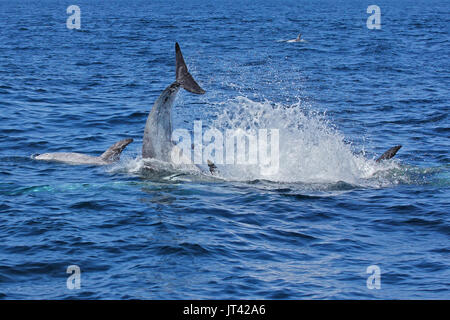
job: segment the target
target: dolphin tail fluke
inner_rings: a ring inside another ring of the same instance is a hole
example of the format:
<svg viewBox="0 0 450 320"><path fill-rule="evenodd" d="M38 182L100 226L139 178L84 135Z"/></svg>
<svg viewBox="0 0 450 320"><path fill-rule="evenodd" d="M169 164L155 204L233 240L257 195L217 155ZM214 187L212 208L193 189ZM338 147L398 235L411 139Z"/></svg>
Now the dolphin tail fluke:
<svg viewBox="0 0 450 320"><path fill-rule="evenodd" d="M103 153L100 157L101 159L105 161L110 162L118 161L122 152L128 144L129 145L132 141L133 143L133 139L125 139L120 141L119 141L114 144Z"/></svg>
<svg viewBox="0 0 450 320"><path fill-rule="evenodd" d="M393 158L401 147L402 147L400 144L389 149L380 156L376 161L377 162L379 162L383 160L387 160Z"/></svg>
<svg viewBox="0 0 450 320"><path fill-rule="evenodd" d="M181 50L178 43L175 44L176 56L176 82L182 87L186 90L192 93L197 94L204 94L205 92L196 82L192 76L189 72L182 55Z"/></svg>

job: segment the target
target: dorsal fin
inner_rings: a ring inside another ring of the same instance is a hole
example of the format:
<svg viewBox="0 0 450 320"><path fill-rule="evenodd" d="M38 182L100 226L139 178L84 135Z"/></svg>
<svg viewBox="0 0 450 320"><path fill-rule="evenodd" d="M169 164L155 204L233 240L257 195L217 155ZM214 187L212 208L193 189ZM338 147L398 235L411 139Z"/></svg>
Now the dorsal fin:
<svg viewBox="0 0 450 320"><path fill-rule="evenodd" d="M125 148L126 146L132 142L133 142L133 139L125 139L120 141L119 141L114 144L105 151L100 157L101 159L105 161L110 162L118 161L122 152Z"/></svg>
<svg viewBox="0 0 450 320"><path fill-rule="evenodd" d="M400 144L389 149L380 156L376 161L376 162L380 162L382 160L387 160L393 158L401 147L402 147Z"/></svg>
<svg viewBox="0 0 450 320"><path fill-rule="evenodd" d="M205 92L196 82L190 73L189 73L179 46L177 42L175 45L176 55L176 82L181 85L184 89L192 93L199 94L204 94Z"/></svg>

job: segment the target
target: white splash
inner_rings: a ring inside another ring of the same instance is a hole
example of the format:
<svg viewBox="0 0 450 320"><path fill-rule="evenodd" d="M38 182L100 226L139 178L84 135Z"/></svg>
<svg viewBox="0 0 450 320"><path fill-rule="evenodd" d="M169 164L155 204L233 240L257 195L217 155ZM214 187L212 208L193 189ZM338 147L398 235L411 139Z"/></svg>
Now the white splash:
<svg viewBox="0 0 450 320"><path fill-rule="evenodd" d="M279 149L280 147L279 171L272 176L261 175L258 166L241 166L237 165L225 166L218 166L221 176L231 180L247 180L263 179L276 182L331 183L342 181L353 184L361 184L362 180L368 179L381 170L392 168L393 162L388 165L376 163L374 160L365 158L363 154L354 154L352 146L344 141L344 136L326 120L325 115L307 111L302 107L300 102L288 106L268 101L256 102L244 97L240 96L222 104L223 113L213 121L212 126L221 130L240 128L252 132L262 128L273 129L279 129L280 135Z"/></svg>

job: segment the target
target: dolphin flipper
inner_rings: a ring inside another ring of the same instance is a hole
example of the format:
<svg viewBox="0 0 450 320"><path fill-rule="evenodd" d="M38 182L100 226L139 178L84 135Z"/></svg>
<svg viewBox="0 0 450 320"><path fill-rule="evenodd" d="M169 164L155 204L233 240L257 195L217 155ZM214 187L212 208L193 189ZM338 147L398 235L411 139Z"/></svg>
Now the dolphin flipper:
<svg viewBox="0 0 450 320"><path fill-rule="evenodd" d="M178 43L175 44L176 58L176 82L182 87L186 90L192 93L197 94L204 94L205 92L196 82L192 76L189 72L182 55L181 50Z"/></svg>
<svg viewBox="0 0 450 320"><path fill-rule="evenodd" d="M209 168L210 173L213 174L214 174L216 169L217 169L217 167L212 161L208 160L207 159L207 164Z"/></svg>
<svg viewBox="0 0 450 320"><path fill-rule="evenodd" d="M376 161L377 162L379 162L383 160L387 160L393 158L401 147L402 147L400 144L389 149L380 156Z"/></svg>
<svg viewBox="0 0 450 320"><path fill-rule="evenodd" d="M107 162L112 162L116 161L120 159L120 155L127 145L134 141L132 140L134 139L126 139L119 141L114 144L103 153L100 157L103 160Z"/></svg>

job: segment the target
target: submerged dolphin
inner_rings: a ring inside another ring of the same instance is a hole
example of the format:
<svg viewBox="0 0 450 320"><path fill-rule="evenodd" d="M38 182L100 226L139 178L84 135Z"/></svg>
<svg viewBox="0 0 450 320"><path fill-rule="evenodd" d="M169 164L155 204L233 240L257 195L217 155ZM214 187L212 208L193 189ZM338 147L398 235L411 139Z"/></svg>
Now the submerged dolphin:
<svg viewBox="0 0 450 320"><path fill-rule="evenodd" d="M134 139L124 139L116 143L106 150L101 156L95 157L79 153L68 153L64 152L54 153L50 153L40 154L33 157L37 160L52 161L61 162L71 164L100 165L105 165L110 164L120 159L120 155L127 145L131 143Z"/></svg>
<svg viewBox="0 0 450 320"><path fill-rule="evenodd" d="M205 92L195 81L189 72L184 60L178 43L175 44L176 58L176 80L164 90L154 104L149 115L147 120L143 139L142 158L151 158L166 162L171 162L171 152L173 147L172 138L172 117L171 112L173 104L180 87L194 94L204 94Z"/></svg>

